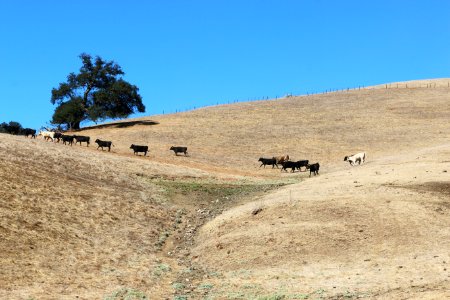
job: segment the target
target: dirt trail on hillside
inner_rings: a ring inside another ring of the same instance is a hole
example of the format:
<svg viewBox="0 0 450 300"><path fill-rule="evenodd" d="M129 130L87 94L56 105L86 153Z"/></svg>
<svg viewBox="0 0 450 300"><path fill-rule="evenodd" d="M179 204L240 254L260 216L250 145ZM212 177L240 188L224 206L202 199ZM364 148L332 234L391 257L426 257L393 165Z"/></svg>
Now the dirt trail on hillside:
<svg viewBox="0 0 450 300"><path fill-rule="evenodd" d="M232 292L248 295L300 295L317 297L318 290L323 298L344 297L364 297L386 299L408 298L427 299L441 299L450 295L450 143L400 156L385 157L357 167L347 167L343 170L324 174L295 185L291 185L258 200L229 210L203 227L197 239L197 246L193 252L198 264L212 268L224 275L220 281L210 280L215 286L214 293L224 296ZM263 209L257 216L250 214L257 206Z"/></svg>

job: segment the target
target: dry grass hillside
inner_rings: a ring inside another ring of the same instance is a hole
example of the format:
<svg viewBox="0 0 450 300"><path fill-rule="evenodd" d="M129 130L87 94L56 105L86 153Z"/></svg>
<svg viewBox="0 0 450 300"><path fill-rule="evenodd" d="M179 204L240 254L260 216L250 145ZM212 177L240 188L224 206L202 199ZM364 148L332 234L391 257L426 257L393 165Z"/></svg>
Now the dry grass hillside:
<svg viewBox="0 0 450 300"><path fill-rule="evenodd" d="M205 170L247 175L279 175L275 172L260 172L257 161L260 156L269 157L276 155L289 154L294 160L305 159L321 162L325 170L334 165L342 166L344 156L362 150L367 151L370 160L389 153L424 147L447 140L450 135L450 127L448 123L450 112L450 88L446 86L450 79L430 81L436 83L436 88L425 88L427 82L410 82L411 88L375 88L301 97L294 97L268 101L261 101L218 106L205 108L183 113L136 119L133 121L153 121L159 124L84 130L83 134L114 141L116 147L112 150L122 154L131 154L129 147L132 143L149 145L151 154L149 159L165 163L178 164L200 168ZM181 145L188 146L190 154L189 158L175 158L169 148L173 145Z"/></svg>
<svg viewBox="0 0 450 300"><path fill-rule="evenodd" d="M115 142L111 152L96 150L96 146L72 146L0 134L0 299L345 299L450 299L450 124L450 79L394 84L328 94L210 107L184 113L143 118L85 129L78 133ZM288 153L293 159L308 159L321 162L320 176L309 178L305 172L291 174L260 167L256 159ZM343 161L344 156L361 150L368 152L368 163L353 168ZM132 143L150 145L149 157L134 157L129 147ZM190 155L177 157L168 149L173 145L188 145Z"/></svg>
<svg viewBox="0 0 450 300"><path fill-rule="evenodd" d="M241 295L239 299L256 299L263 294L270 299L345 299L351 298L388 299L450 299L450 143L447 144L382 158L371 161L365 165L325 174L307 181L288 186L248 204L235 207L204 226L197 237L193 256L198 264L212 268L221 273L223 277L204 280L215 288L214 293L224 299L234 295ZM263 209L258 215L251 215L255 208Z"/></svg>

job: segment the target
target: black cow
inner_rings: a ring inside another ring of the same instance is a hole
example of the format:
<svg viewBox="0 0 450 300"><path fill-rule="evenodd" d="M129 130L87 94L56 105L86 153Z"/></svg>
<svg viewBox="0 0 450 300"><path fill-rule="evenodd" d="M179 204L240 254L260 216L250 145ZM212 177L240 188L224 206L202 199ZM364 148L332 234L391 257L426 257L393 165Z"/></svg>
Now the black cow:
<svg viewBox="0 0 450 300"><path fill-rule="evenodd" d="M72 135L65 135L61 134L61 136L59 137L63 142L64 146L67 143L72 146L73 144L74 138L76 138Z"/></svg>
<svg viewBox="0 0 450 300"><path fill-rule="evenodd" d="M292 172L294 172L298 165L297 162L290 161L286 161L280 164L282 164L282 167L281 171L285 170L287 173L287 169L290 168L292 169Z"/></svg>
<svg viewBox="0 0 450 300"><path fill-rule="evenodd" d="M59 132L55 132L54 135L53 139L57 141L56 142L60 143L59 142L62 138L63 134Z"/></svg>
<svg viewBox="0 0 450 300"><path fill-rule="evenodd" d="M168 150L173 150L176 156L177 155L178 157L178 153L184 153L185 157L187 153L187 147L177 147L173 146Z"/></svg>
<svg viewBox="0 0 450 300"><path fill-rule="evenodd" d="M296 169L297 167L300 172L302 170L299 168L304 167L305 167L305 171L306 173L306 168L309 163L309 160L300 160L296 162Z"/></svg>
<svg viewBox="0 0 450 300"><path fill-rule="evenodd" d="M26 128L22 130L23 136L24 134L27 138L30 134L31 136L31 138L36 138L36 130L34 129L28 128Z"/></svg>
<svg viewBox="0 0 450 300"><path fill-rule="evenodd" d="M276 159L274 158L262 158L262 157L257 161L261 162L260 168L263 164L265 169L265 165L272 165L272 167L273 169L276 165L278 169L278 165L276 163Z"/></svg>
<svg viewBox="0 0 450 300"><path fill-rule="evenodd" d="M145 157L148 151L148 146L144 146L136 145L132 144L130 147L130 149L133 149L134 153L135 156L137 154L135 153L144 152Z"/></svg>
<svg viewBox="0 0 450 300"><path fill-rule="evenodd" d="M82 136L74 135L75 140L75 144L80 143L80 147L82 144L82 142L86 142L87 143L87 147L89 146L90 142L90 137L88 136Z"/></svg>
<svg viewBox="0 0 450 300"><path fill-rule="evenodd" d="M319 174L319 170L320 166L319 163L314 163L316 164L307 165L306 168L310 170L310 176L308 177L311 177L311 174L314 173L314 177L315 176Z"/></svg>
<svg viewBox="0 0 450 300"><path fill-rule="evenodd" d="M110 151L112 143L112 141L104 141L97 139L96 139L95 143L99 144L98 145L97 149L101 147L103 152L103 147L107 147L108 148L108 152Z"/></svg>

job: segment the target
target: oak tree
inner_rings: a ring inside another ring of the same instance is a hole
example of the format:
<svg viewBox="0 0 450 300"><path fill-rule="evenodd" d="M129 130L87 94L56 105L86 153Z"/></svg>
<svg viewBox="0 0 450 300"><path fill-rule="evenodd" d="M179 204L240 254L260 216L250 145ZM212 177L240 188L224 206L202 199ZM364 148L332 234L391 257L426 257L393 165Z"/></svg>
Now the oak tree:
<svg viewBox="0 0 450 300"><path fill-rule="evenodd" d="M124 118L135 112L145 112L145 107L138 92L139 90L136 86L129 83L122 78L124 73L119 65L112 61L106 61L97 55L95 58L88 54L84 53L79 56L82 62L82 65L78 73L70 73L67 77L66 82L60 83L58 88L52 88L51 104L57 104L51 123L61 125L63 124L72 129L79 129L81 121L90 120L95 122L110 118L111 119Z"/></svg>

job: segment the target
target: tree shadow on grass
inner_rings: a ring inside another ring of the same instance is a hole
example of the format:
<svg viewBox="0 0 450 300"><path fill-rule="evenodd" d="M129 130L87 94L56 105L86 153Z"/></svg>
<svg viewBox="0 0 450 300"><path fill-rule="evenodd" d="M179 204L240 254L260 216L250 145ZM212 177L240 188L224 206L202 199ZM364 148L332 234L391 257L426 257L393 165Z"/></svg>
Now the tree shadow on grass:
<svg viewBox="0 0 450 300"><path fill-rule="evenodd" d="M82 128L80 130L98 129L109 128L124 128L131 127L137 125L143 125L147 126L152 125L157 125L160 123L159 122L148 120L138 120L140 121L135 121L117 122L104 124L96 125L91 126Z"/></svg>

